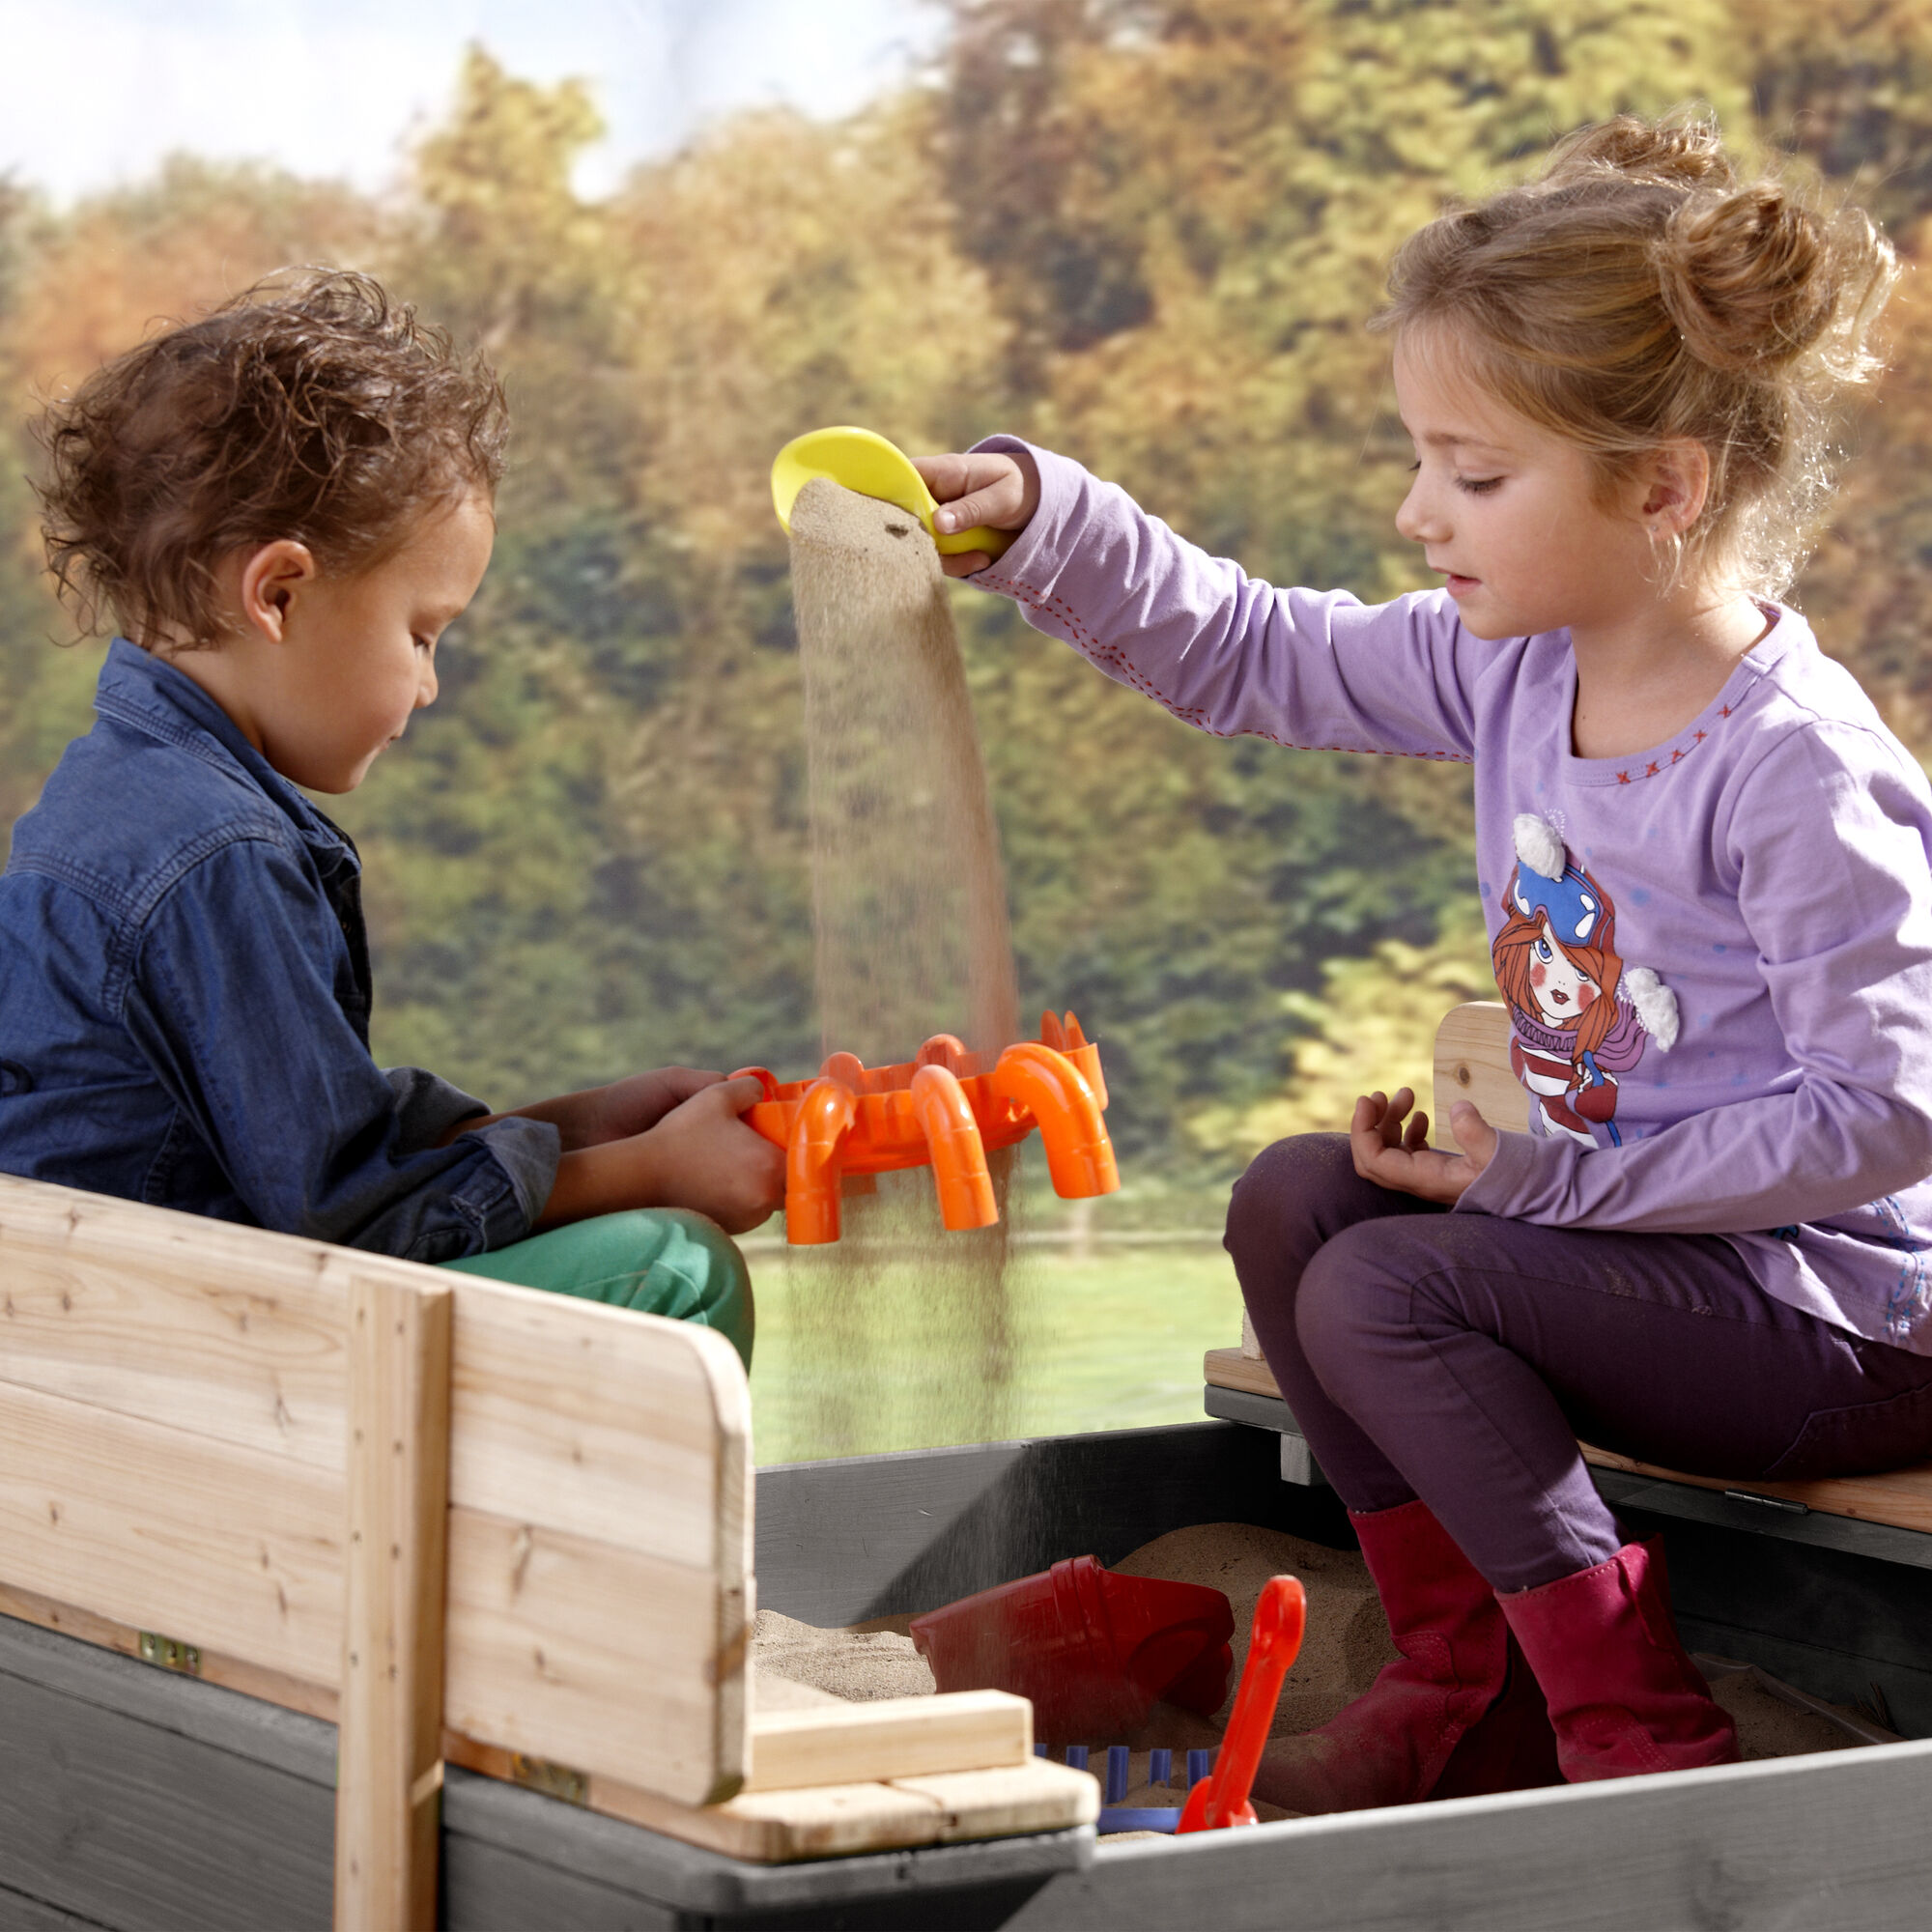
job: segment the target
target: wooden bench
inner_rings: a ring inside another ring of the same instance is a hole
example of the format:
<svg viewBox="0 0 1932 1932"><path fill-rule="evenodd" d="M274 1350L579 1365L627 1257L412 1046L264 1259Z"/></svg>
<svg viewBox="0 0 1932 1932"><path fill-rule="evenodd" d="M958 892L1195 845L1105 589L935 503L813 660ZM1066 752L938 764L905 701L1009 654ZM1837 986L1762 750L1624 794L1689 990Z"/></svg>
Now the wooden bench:
<svg viewBox="0 0 1932 1932"><path fill-rule="evenodd" d="M745 1374L730 1345L708 1330L390 1260L0 1176L0 1612L338 1723L335 1924L382 1929L434 1925L440 1789L445 1761L519 1781L737 1858L771 1861L1090 1824L1098 1804L1093 1778L1032 1757L1031 1706L996 1692L756 1713L747 1654L753 1607L751 1413Z"/></svg>
<svg viewBox="0 0 1932 1932"><path fill-rule="evenodd" d="M1583 1453L1609 1499L1932 1568L1932 1461L1879 1474L1796 1482L1698 1476L1657 1466L1584 1443ZM1473 1101L1493 1125L1526 1131L1528 1097L1510 1067L1508 1011L1499 1001L1460 1005L1443 1019L1435 1043L1432 1122L1436 1145L1448 1145L1447 1106L1458 1097ZM1306 1481L1318 1474L1245 1321L1242 1347L1208 1351L1208 1412L1284 1430L1284 1474Z"/></svg>

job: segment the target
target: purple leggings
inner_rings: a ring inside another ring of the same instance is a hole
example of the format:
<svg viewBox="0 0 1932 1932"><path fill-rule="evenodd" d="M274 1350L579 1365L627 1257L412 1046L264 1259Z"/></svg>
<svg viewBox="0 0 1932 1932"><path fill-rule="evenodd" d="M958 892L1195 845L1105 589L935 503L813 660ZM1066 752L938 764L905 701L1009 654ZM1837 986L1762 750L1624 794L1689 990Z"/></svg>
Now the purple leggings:
<svg viewBox="0 0 1932 1932"><path fill-rule="evenodd" d="M1932 1359L1858 1337L1766 1295L1731 1246L1716 1236L1568 1231L1478 1214L1457 1214L1358 1178L1343 1134L1281 1141L1257 1158L1234 1189L1225 1238L1265 1359L1325 1474L1351 1510L1376 1512L1421 1496L1493 1588L1513 1591L1548 1583L1609 1558L1624 1540L1578 1453L1577 1436L1643 1461L1702 1475L1799 1479L1892 1467L1932 1454Z"/></svg>

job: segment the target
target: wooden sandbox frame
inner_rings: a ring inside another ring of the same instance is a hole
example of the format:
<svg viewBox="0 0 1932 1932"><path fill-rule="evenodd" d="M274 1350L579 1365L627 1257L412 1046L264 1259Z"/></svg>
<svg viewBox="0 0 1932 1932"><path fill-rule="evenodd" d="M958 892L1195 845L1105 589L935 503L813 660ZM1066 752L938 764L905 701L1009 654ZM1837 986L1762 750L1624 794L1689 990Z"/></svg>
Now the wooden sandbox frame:
<svg viewBox="0 0 1932 1932"><path fill-rule="evenodd" d="M444 1761L518 1781L738 1859L772 1861L1091 1824L1098 1804L1094 1779L1032 1757L1031 1705L996 1691L754 1714L748 1648L754 1600L749 1386L731 1345L704 1328L31 1181L0 1177L0 1612L338 1724L334 1918L338 1928L429 1927L436 1922L438 1821Z"/></svg>

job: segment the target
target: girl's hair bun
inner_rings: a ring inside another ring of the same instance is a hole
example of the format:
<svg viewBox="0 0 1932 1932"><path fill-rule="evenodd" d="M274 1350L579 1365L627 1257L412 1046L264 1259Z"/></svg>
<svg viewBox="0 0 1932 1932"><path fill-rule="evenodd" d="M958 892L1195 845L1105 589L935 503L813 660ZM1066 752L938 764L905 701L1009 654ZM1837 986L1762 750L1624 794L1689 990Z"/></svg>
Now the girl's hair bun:
<svg viewBox="0 0 1932 1932"><path fill-rule="evenodd" d="M1702 114L1685 113L1655 124L1626 114L1582 129L1558 146L1544 173L1544 181L1554 184L1607 174L1634 181L1690 187L1728 188L1735 184L1735 173L1716 122Z"/></svg>
<svg viewBox="0 0 1932 1932"><path fill-rule="evenodd" d="M1692 196L1676 211L1656 245L1661 299L1691 356L1709 368L1724 370L1775 369L1812 350L1831 327L1855 262L1869 273L1873 251L1884 247L1863 216L1854 216L1844 225L1857 233L1835 234L1821 216L1800 204L1776 182L1764 181L1719 197Z"/></svg>

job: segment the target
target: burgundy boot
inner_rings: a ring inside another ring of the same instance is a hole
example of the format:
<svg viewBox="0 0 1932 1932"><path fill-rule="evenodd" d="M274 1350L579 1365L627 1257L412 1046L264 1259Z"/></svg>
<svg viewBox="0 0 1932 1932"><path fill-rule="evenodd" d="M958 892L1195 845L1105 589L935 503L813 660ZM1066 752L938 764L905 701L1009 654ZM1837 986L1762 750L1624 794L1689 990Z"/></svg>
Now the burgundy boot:
<svg viewBox="0 0 1932 1932"><path fill-rule="evenodd" d="M1711 1696L1706 1682L1682 1646L1671 1616L1662 1538L1626 1546L1603 1564L1539 1587L1497 1597L1504 1615L1547 1693L1562 1775L1572 1783L1733 1762L1740 1757L1732 1719Z"/></svg>
<svg viewBox="0 0 1932 1932"><path fill-rule="evenodd" d="M1350 1515L1402 1658L1384 1667L1369 1690L1319 1729L1270 1744L1256 1776L1254 1794L1269 1803L1304 1813L1342 1811L1561 1782L1545 1699L1513 1639L1492 1591L1420 1500L1383 1511Z"/></svg>

